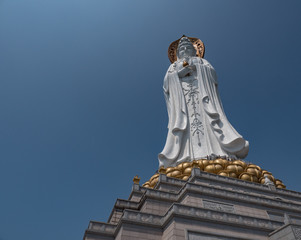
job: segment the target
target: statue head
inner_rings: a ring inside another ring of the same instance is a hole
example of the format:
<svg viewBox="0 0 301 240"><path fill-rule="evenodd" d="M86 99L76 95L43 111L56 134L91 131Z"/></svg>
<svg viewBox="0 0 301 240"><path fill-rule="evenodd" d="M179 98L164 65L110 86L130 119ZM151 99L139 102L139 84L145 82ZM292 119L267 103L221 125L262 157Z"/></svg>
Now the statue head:
<svg viewBox="0 0 301 240"><path fill-rule="evenodd" d="M178 59L182 59L186 57L196 56L196 51L193 45L189 39L185 36L183 36L180 40L178 45L177 52L177 57Z"/></svg>

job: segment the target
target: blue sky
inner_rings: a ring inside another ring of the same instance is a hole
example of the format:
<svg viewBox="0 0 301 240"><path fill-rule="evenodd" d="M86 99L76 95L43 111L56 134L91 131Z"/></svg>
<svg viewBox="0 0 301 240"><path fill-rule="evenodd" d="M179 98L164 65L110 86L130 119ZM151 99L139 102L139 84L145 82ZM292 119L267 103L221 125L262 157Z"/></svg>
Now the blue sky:
<svg viewBox="0 0 301 240"><path fill-rule="evenodd" d="M81 239L90 220L106 221L117 198L128 198L134 176L138 174L145 183L154 173L158 167L157 155L163 148L167 132L167 114L162 88L163 78L168 67L167 49L170 43L184 34L202 39L206 47L205 57L216 69L219 79L219 87L226 114L232 124L250 143L250 153L246 160L254 163L271 172L292 190L301 191L300 179L301 159L300 155L301 117L300 103L301 71L301 30L300 1L255 0L251 1L231 0L190 1L92 0L0 0L0 190L0 240L28 239L35 240L65 239Z"/></svg>

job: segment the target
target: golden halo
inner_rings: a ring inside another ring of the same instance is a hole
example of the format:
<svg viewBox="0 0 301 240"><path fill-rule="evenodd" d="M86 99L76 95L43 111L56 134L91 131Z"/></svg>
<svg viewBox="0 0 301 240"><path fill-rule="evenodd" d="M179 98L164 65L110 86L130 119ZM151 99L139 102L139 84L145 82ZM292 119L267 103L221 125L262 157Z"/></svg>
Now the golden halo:
<svg viewBox="0 0 301 240"><path fill-rule="evenodd" d="M203 58L205 53L205 48L204 44L201 40L197 38L187 37L192 43L197 52L196 55L197 56L201 58ZM180 40L180 39L186 35L184 35L179 39L171 43L168 49L168 57L171 63L175 62L177 59L177 52L178 44Z"/></svg>

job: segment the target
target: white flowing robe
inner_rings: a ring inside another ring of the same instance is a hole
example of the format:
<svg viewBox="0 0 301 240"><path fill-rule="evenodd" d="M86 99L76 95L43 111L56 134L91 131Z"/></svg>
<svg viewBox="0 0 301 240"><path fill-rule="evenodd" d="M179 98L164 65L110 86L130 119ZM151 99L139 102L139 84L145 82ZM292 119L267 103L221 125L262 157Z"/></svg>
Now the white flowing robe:
<svg viewBox="0 0 301 240"><path fill-rule="evenodd" d="M190 65L196 65L196 72L189 77L179 78L178 73L178 65L184 63L179 60L170 66L165 76L163 88L166 101L169 119L167 140L164 149L159 155L159 166L170 167L175 166L182 162L198 159L222 157L234 159L247 157L249 148L249 144L232 126L227 119L224 112L217 89L217 77L214 69L207 60L196 57L190 57L189 62Z"/></svg>

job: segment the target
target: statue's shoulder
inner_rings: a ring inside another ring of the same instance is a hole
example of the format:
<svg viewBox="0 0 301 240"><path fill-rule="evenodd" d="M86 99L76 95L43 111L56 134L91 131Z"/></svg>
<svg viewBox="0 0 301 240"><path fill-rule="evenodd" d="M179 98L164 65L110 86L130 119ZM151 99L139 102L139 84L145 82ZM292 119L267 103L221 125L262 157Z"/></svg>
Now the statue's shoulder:
<svg viewBox="0 0 301 240"><path fill-rule="evenodd" d="M197 64L207 66L212 66L210 64L206 59L198 57L193 57L192 60L193 64Z"/></svg>
<svg viewBox="0 0 301 240"><path fill-rule="evenodd" d="M203 58L201 59L202 61L204 66L212 68L214 67L211 65L209 61Z"/></svg>
<svg viewBox="0 0 301 240"><path fill-rule="evenodd" d="M168 69L168 73L171 73L175 71L177 66L177 62L175 62L171 64Z"/></svg>
<svg viewBox="0 0 301 240"><path fill-rule="evenodd" d="M202 59L199 57L192 57L192 62L195 63L202 63Z"/></svg>

